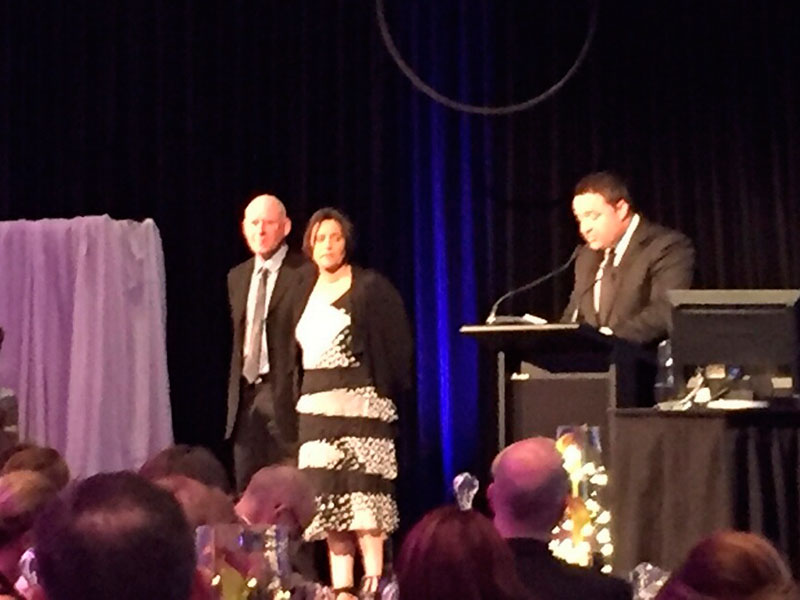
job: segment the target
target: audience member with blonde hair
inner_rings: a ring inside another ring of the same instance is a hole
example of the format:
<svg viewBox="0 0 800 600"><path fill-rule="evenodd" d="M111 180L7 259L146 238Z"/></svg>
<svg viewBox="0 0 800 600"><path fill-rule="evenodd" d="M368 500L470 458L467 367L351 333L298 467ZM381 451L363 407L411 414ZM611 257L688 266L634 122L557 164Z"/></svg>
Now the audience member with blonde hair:
<svg viewBox="0 0 800 600"><path fill-rule="evenodd" d="M43 475L32 471L21 470L11 472L0 476L0 598L19 598L18 588L24 587L17 584L21 574L19 566L20 558L32 544L31 530L35 519L42 508L55 497L58 491L55 485Z"/></svg>
<svg viewBox="0 0 800 600"><path fill-rule="evenodd" d="M66 486L71 477L69 468L65 460L57 450L28 443L21 443L7 453L0 474L6 474L14 471L27 470L40 473L49 480L60 490Z"/></svg>
<svg viewBox="0 0 800 600"><path fill-rule="evenodd" d="M797 589L788 566L775 548L768 540L754 533L723 531L711 535L694 546L683 563L675 570L657 596L656 600L773 600L798 598Z"/></svg>

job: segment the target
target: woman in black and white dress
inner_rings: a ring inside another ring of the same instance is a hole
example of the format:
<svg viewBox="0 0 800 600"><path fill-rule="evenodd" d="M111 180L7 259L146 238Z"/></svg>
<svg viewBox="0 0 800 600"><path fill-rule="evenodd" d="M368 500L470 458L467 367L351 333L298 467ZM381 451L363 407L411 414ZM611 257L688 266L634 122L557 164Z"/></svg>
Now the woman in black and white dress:
<svg viewBox="0 0 800 600"><path fill-rule="evenodd" d="M342 598L354 597L353 569L356 553L360 551L365 575L360 591L375 592L383 568L383 539L398 526L398 513L393 486L397 475L395 433L398 416L396 399L409 389L412 348L410 330L401 299L393 286L378 273L352 266L349 261L352 245L352 224L336 209L327 208L317 211L309 221L304 238L304 250L318 267L318 277L295 330L303 355L303 380L298 404L300 445L297 465L307 473L317 488L318 513L304 534L308 540L327 539L333 586Z"/></svg>

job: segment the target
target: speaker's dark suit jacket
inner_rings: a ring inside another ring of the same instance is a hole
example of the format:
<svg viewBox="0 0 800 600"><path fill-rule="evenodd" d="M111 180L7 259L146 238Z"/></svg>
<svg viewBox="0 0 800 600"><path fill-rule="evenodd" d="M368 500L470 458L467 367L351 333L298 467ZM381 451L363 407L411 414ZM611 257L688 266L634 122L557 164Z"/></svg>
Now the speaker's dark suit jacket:
<svg viewBox="0 0 800 600"><path fill-rule="evenodd" d="M692 282L694 267L694 249L689 239L681 233L652 223L642 218L633 234L618 266L609 268L609 278L603 277L604 295L600 315L594 309L593 288L599 266L603 258L603 251L595 251L587 246L581 248L576 259L574 287L567 307L561 322L584 322L595 327L608 326L616 336L638 343L646 343L666 337L670 322L670 306L667 296L667 290L689 288Z"/></svg>
<svg viewBox="0 0 800 600"><path fill-rule="evenodd" d="M589 569L565 563L553 556L548 549L545 542L524 538L511 538L507 540L514 556L517 571L525 587L531 592L533 597L551 600L578 600L582 599L603 600L632 600L632 588L623 580L605 575Z"/></svg>
<svg viewBox="0 0 800 600"><path fill-rule="evenodd" d="M300 315L302 298L307 296L313 281L314 266L300 254L289 252L280 267L268 308L266 326L270 375L269 379L272 389L274 421L284 444L295 444L297 437L297 418L295 406L299 393L299 351L295 338L295 328ZM244 338L246 326L246 306L250 282L256 259L252 258L229 270L227 281L233 328L233 342L227 404L228 405L225 438L230 438L233 432L239 407Z"/></svg>

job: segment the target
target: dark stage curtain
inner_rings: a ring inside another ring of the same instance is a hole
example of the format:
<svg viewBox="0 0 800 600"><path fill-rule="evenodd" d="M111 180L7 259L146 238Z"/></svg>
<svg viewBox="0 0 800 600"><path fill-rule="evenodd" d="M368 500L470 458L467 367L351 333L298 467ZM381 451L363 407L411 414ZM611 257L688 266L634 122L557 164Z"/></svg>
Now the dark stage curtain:
<svg viewBox="0 0 800 600"><path fill-rule="evenodd" d="M417 401L407 412L409 455L405 482L421 508L442 499L448 478L463 468L482 469L492 444L490 362L456 332L462 322L481 320L500 293L560 264L578 241L569 206L573 183L589 170L611 168L627 176L642 213L691 235L698 249L697 284L704 287L799 287L800 135L796 106L800 105L800 4L774 1L572 2L386 0L386 19L399 51L423 79L445 94L466 102L500 105L535 97L561 78L577 58L597 8L597 29L586 60L558 93L528 111L501 117L466 115L441 106L415 90L385 51L372 1L88 2L3 0L0 9L0 217L11 220L107 213L116 218L154 217L164 238L168 283L168 338L174 425L179 441L217 445L221 438L230 340L224 281L226 270L247 256L239 231L242 206L253 193L270 190L284 199L294 220L293 245L313 209L335 204L351 214L359 231L357 261L385 272L401 291L415 324ZM569 276L518 298L505 308L555 317L566 302Z"/></svg>

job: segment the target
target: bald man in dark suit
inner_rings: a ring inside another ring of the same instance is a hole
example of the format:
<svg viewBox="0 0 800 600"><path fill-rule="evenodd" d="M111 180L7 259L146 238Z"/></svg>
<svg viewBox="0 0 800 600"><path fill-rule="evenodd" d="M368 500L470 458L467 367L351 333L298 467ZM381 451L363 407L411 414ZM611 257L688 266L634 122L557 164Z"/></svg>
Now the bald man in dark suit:
<svg viewBox="0 0 800 600"><path fill-rule="evenodd" d="M295 338L295 329L300 313L299 295L306 294L312 283L312 265L302 255L288 251L285 240L291 229L291 222L281 201L274 196L262 195L253 199L246 208L242 226L245 239L254 256L228 272L227 285L232 317L233 339L228 395L228 406L225 436L233 441L234 469L237 491L243 491L252 475L263 466L296 459L297 421L295 406L299 393L299 351Z"/></svg>

